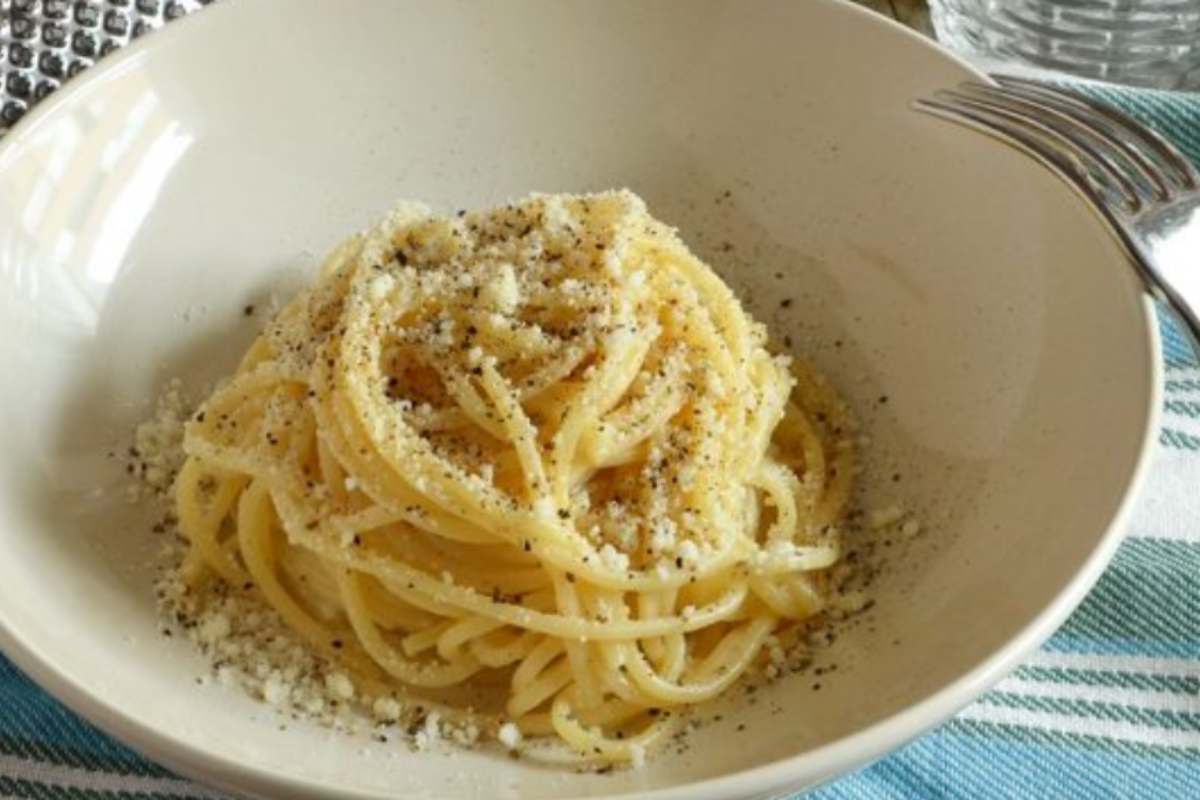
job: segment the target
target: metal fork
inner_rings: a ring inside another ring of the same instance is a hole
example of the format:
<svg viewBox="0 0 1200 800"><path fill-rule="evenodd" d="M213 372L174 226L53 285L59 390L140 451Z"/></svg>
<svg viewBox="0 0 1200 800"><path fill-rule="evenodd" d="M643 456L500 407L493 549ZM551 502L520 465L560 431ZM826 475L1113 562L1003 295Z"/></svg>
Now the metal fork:
<svg viewBox="0 0 1200 800"><path fill-rule="evenodd" d="M1088 201L1124 247L1150 295L1167 306L1190 334L1193 345L1200 351L1200 323L1195 306L1200 305L1200 171L1169 142L1134 119L1106 105L1071 91L1008 76L994 76L996 84L967 83L916 101L916 109L985 132L1025 152L1063 178Z"/></svg>

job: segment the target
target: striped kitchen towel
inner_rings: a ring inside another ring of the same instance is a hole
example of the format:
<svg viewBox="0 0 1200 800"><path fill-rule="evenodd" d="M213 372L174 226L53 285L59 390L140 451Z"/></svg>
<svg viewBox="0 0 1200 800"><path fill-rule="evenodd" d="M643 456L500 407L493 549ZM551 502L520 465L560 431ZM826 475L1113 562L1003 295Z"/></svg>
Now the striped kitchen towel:
<svg viewBox="0 0 1200 800"><path fill-rule="evenodd" d="M900 800L1037 798L1200 798L1200 524L1200 365L1177 328L1164 320L1165 415L1151 475L1117 556L1086 600L1044 647L992 690L945 725L877 763L808 794L809 800ZM175 776L89 726L35 686L0 655L0 798L61 800L222 798L223 794ZM1200 97L1093 87L1095 94L1135 114L1175 141L1200 164ZM0 19L0 46L6 32ZM8 0L0 0L1 19Z"/></svg>

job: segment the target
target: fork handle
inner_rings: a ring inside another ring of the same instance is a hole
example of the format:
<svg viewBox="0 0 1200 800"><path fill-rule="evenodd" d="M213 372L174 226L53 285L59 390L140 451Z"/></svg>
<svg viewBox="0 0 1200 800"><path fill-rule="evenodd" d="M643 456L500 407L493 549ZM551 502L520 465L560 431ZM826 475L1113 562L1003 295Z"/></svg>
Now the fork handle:
<svg viewBox="0 0 1200 800"><path fill-rule="evenodd" d="M1139 224L1121 220L1111 208L1092 192L1084 191L1084 195L1090 199L1088 206L1098 214L1121 244L1148 294L1170 313L1188 337L1194 354L1200 359L1200 277L1190 252L1181 258L1178 253L1178 232L1182 229L1200 230L1200 196L1193 196L1177 201L1168 215L1160 213L1149 219L1158 220L1158 224L1149 224L1144 220ZM1051 170L1081 190L1078 176L1065 174L1060 170Z"/></svg>

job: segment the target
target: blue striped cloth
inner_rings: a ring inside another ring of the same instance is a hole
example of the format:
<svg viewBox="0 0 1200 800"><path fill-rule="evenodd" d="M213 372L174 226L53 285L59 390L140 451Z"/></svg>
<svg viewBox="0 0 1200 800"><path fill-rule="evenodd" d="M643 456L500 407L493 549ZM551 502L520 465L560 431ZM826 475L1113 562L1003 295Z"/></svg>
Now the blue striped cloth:
<svg viewBox="0 0 1200 800"><path fill-rule="evenodd" d="M1164 320L1165 415L1152 475L1116 558L1082 605L1040 651L998 686L945 725L881 761L812 792L809 800L861 800L1144 797L1165 800L1200 797L1200 525L1200 391L1200 366L1177 328ZM221 798L217 792L176 777L86 724L48 696L0 656L0 799L73 800ZM1175 141L1200 164L1200 97L1094 88L1100 96L1134 113Z"/></svg>

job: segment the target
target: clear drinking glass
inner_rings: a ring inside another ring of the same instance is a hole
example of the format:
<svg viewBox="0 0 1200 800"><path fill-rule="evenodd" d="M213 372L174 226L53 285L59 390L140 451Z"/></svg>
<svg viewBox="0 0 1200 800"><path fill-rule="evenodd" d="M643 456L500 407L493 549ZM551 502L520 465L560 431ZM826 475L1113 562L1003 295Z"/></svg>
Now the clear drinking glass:
<svg viewBox="0 0 1200 800"><path fill-rule="evenodd" d="M1167 89L1200 90L1200 0L930 0L933 23L939 40L957 51L995 61L1014 62L1112 82Z"/></svg>

